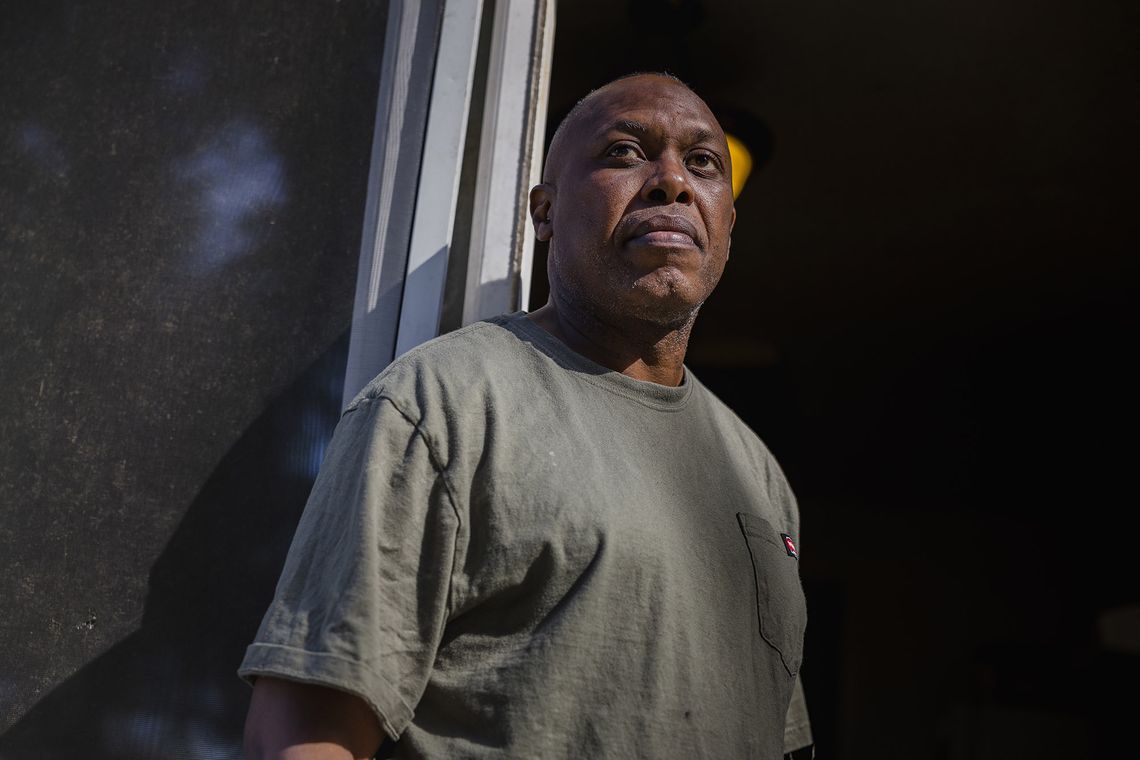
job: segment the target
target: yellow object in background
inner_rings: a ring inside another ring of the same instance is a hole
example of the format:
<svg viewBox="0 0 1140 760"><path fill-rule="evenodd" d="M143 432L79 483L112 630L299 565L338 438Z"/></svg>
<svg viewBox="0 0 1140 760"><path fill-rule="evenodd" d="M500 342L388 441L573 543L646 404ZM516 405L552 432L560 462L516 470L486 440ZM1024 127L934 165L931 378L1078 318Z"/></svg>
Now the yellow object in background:
<svg viewBox="0 0 1140 760"><path fill-rule="evenodd" d="M750 152L740 140L734 136L726 133L726 139L731 158L732 170L732 183L734 199L738 197L752 169L752 157Z"/></svg>

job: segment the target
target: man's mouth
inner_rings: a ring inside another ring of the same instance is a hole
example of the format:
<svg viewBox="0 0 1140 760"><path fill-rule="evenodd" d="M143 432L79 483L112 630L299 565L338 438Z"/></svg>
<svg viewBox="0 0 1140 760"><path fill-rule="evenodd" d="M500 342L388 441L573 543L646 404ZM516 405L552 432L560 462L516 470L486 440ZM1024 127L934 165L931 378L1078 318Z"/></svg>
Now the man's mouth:
<svg viewBox="0 0 1140 760"><path fill-rule="evenodd" d="M627 240L627 244L657 247L697 247L698 234L695 225L682 217L670 215L657 215L641 222L635 226Z"/></svg>
<svg viewBox="0 0 1140 760"><path fill-rule="evenodd" d="M632 242L642 242L646 244L658 246L695 246L695 242L691 236L682 232L660 230L651 232L635 237Z"/></svg>

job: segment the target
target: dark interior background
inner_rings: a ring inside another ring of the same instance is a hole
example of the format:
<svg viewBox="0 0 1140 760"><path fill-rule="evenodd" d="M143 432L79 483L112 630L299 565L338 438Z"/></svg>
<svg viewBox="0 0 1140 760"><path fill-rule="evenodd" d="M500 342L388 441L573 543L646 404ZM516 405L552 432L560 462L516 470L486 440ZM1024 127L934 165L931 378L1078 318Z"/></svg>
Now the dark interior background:
<svg viewBox="0 0 1140 760"><path fill-rule="evenodd" d="M800 498L803 518L802 563L810 615L804 677L821 758L1083 758L1135 747L1131 724L1140 711L1140 572L1135 545L1136 279L1140 54L1137 5L1116 0L893 3L584 0L560 4L548 135L580 95L616 76L636 70L668 70L690 83L766 159L739 195L731 259L724 279L698 320L689 365L761 435L781 460ZM542 304L546 290L540 249L531 300Z"/></svg>

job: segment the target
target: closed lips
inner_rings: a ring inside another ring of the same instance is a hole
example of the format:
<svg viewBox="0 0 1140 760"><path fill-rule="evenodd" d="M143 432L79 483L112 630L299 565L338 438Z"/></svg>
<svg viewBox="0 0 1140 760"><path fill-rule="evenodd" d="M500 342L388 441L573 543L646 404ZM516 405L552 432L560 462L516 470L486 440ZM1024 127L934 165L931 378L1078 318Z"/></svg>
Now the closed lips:
<svg viewBox="0 0 1140 760"><path fill-rule="evenodd" d="M658 215L636 224L627 239L632 239L656 233L666 233L662 235L656 235L652 236L664 240L683 240L683 238L675 238L677 234L686 236L694 245L698 244L699 239L696 227L684 217Z"/></svg>

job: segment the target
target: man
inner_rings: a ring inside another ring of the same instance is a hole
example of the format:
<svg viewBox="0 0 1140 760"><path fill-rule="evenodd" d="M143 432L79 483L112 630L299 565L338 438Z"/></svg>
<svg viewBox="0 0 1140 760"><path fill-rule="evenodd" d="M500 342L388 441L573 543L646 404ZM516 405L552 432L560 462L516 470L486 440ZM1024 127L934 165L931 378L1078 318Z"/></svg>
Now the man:
<svg viewBox="0 0 1140 760"><path fill-rule="evenodd" d="M735 216L726 138L707 106L686 86L668 75L637 75L616 81L588 95L562 123L551 146L543 182L531 191L531 215L538 237L549 242L550 303L531 314L501 317L437 339L399 359L361 393L341 420L302 520L273 602L239 673L256 681L247 726L247 747L252 757L371 757L384 740L383 756L429 758L777 758L812 741L797 681L806 611L797 570L798 517L793 497L776 463L755 435L698 383L682 364L694 318L722 275Z"/></svg>

